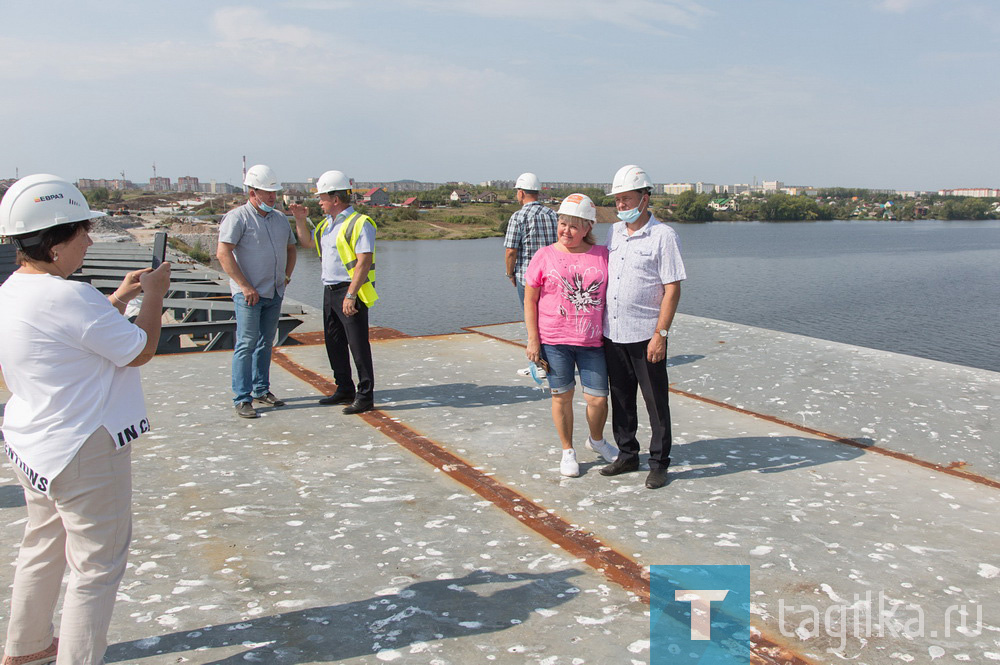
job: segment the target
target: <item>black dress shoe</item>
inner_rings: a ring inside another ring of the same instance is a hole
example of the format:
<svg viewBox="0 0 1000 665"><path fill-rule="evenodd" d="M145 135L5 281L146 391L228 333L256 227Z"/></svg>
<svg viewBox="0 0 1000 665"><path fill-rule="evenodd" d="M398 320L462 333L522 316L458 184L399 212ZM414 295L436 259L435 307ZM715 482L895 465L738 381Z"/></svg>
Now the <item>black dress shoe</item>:
<svg viewBox="0 0 1000 665"><path fill-rule="evenodd" d="M651 469L645 481L645 487L649 489L659 489L666 485L668 481L668 470L665 468L658 468L654 469Z"/></svg>
<svg viewBox="0 0 1000 665"><path fill-rule="evenodd" d="M331 395L318 400L318 404L325 405L350 404L355 400L355 393L342 393L338 391Z"/></svg>
<svg viewBox="0 0 1000 665"><path fill-rule="evenodd" d="M637 458L633 458L629 460L625 460L621 455L614 462L600 469L600 474L606 476L613 476L628 472L638 471L639 466L639 462Z"/></svg>
<svg viewBox="0 0 1000 665"><path fill-rule="evenodd" d="M357 398L348 406L343 409L343 413L348 415L361 413L369 411L374 407L373 400L368 399L368 400Z"/></svg>

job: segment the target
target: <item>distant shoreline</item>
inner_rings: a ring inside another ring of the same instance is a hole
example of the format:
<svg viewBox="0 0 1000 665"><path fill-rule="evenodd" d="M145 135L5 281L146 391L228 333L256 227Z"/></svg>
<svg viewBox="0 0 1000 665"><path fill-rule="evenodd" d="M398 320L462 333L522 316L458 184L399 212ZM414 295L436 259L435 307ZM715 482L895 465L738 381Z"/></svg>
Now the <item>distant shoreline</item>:
<svg viewBox="0 0 1000 665"><path fill-rule="evenodd" d="M444 208L420 212L417 219L377 221L377 240L384 241L429 240L470 240L504 236L506 220L490 219L480 214L480 207L473 204L455 208ZM138 214L103 218L106 222L97 226L92 233L96 240L117 241L132 239L141 245L151 245L156 231L165 230L174 238L180 240L189 247L196 248L213 256L218 232L218 215L213 215L211 220L200 219L193 214L137 211ZM666 218L659 221L670 224L687 224L724 223L739 224L752 223L783 224L797 222L819 223L824 222L874 222L890 224L911 223L916 220L892 220L869 218L818 220L721 220L689 221ZM598 223L611 224L618 221L613 208L601 207L598 211ZM953 222L972 222L988 220L939 220L927 219L918 221ZM386 210L390 213L397 208L376 210Z"/></svg>

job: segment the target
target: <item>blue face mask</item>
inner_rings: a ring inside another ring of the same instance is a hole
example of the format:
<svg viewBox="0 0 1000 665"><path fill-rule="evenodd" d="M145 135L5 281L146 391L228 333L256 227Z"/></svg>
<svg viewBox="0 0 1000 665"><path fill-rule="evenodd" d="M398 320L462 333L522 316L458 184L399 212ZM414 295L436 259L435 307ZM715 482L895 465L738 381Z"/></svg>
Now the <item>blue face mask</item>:
<svg viewBox="0 0 1000 665"><path fill-rule="evenodd" d="M622 211L618 211L617 215L620 220L626 223L630 223L634 222L639 219L641 214L639 207L633 209Z"/></svg>
<svg viewBox="0 0 1000 665"><path fill-rule="evenodd" d="M261 200L258 190L254 190L255 197L257 201L256 206L259 210L265 214L269 213L275 209L273 206L268 205Z"/></svg>
<svg viewBox="0 0 1000 665"><path fill-rule="evenodd" d="M638 220L641 215L642 205L640 201L640 205L633 209L622 211L618 211L617 215L620 220L626 223L632 223Z"/></svg>

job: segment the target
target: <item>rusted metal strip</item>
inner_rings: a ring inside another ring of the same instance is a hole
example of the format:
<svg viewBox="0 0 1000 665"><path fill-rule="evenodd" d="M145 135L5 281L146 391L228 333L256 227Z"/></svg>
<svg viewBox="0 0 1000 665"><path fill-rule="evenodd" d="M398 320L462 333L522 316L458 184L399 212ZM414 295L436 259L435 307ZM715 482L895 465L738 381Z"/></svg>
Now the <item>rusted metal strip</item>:
<svg viewBox="0 0 1000 665"><path fill-rule="evenodd" d="M463 327L462 330L471 333L519 347L523 349L525 346L523 343L507 339L493 335L471 327ZM506 325L504 324L496 324L499 325ZM519 323L518 321L513 323Z"/></svg>
<svg viewBox="0 0 1000 665"><path fill-rule="evenodd" d="M375 341L391 339L400 339L409 338L410 336L397 330L384 327L371 327L369 330L369 339ZM324 343L324 331L314 331L312 332L289 333L289 338L301 345L316 345Z"/></svg>
<svg viewBox="0 0 1000 665"><path fill-rule="evenodd" d="M832 441L896 459L996 489L1000 489L1000 482L977 474L962 470L964 463L956 462L946 466L920 459L911 455L854 439L838 436L776 417L759 413L710 398L671 387L671 392L715 406L754 417Z"/></svg>
<svg viewBox="0 0 1000 665"><path fill-rule="evenodd" d="M646 567L614 549L589 532L580 529L474 467L470 463L378 409L359 415L363 420L451 478L467 487L571 555L581 559L612 582L633 593L646 603L650 602L649 576ZM768 634L762 633L752 637L753 650L759 665L815 665ZM322 394L331 394L337 387L325 377L294 362L280 349L274 349L273 360L282 368L310 384Z"/></svg>

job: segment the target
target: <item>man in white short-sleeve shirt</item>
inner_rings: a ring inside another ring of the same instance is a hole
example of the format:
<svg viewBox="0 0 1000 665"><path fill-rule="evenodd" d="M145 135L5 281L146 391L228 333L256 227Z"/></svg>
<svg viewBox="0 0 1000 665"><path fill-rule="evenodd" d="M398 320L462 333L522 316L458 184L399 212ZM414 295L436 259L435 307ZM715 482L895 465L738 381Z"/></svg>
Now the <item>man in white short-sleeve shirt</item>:
<svg viewBox="0 0 1000 665"><path fill-rule="evenodd" d="M637 390L641 390L652 429L648 475L645 482L646 488L657 489L666 485L671 439L668 382L666 366L667 334L675 314L680 296L680 283L686 276L676 233L653 217L650 210L651 182L640 166L628 165L619 170L614 179L611 192L614 196L619 219L608 232L607 242L609 253L608 286L604 319L604 345L609 375L613 433L620 453L615 462L601 469L601 475L610 476L637 470L639 466L639 444L637 438Z"/></svg>

